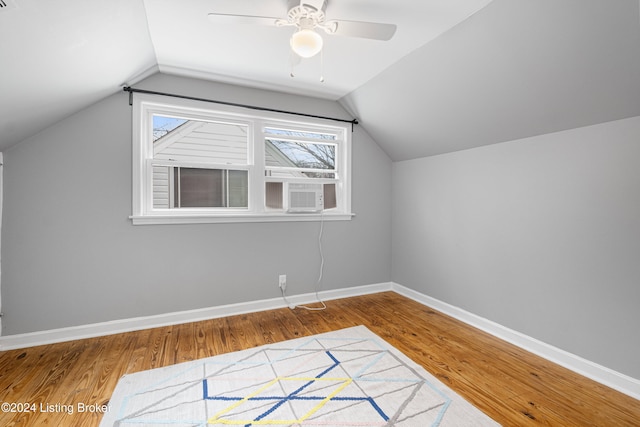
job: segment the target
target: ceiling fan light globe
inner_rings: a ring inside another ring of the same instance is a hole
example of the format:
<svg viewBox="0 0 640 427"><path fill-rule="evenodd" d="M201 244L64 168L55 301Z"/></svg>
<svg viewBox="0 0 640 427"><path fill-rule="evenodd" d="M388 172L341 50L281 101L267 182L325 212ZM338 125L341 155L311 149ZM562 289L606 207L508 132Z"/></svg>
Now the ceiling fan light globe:
<svg viewBox="0 0 640 427"><path fill-rule="evenodd" d="M323 44L323 40L321 36L313 30L307 29L302 29L293 34L290 40L291 47L294 52L301 57L306 58L310 58L317 54L322 50Z"/></svg>

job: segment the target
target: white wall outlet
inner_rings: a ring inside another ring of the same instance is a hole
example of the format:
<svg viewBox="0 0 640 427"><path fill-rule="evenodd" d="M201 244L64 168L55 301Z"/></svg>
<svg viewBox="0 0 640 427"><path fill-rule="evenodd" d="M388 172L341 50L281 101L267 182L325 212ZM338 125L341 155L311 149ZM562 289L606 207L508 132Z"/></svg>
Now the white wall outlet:
<svg viewBox="0 0 640 427"><path fill-rule="evenodd" d="M283 291L286 290L286 286L287 286L286 282L287 278L286 279L286 274L282 274L280 275L279 276L279 286Z"/></svg>

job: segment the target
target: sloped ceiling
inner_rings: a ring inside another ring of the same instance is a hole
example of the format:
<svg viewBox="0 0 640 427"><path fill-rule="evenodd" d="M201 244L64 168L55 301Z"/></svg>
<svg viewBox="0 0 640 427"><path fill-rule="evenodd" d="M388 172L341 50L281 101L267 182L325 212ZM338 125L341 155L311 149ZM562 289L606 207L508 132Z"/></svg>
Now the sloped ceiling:
<svg viewBox="0 0 640 427"><path fill-rule="evenodd" d="M393 159L400 160L433 155L590 125L640 115L640 13L638 0L496 0L468 20L400 60L341 100ZM381 102L389 107L380 108Z"/></svg>
<svg viewBox="0 0 640 427"><path fill-rule="evenodd" d="M108 2L75 0L7 0L8 7L0 10L0 76L0 151L7 148L71 114L115 92L127 79L157 65L146 23L145 12L142 1L114 0Z"/></svg>
<svg viewBox="0 0 640 427"><path fill-rule="evenodd" d="M207 12L281 16L286 12L286 0L73 0L11 0L7 8L0 9L0 60L3 66L0 81L0 150L6 149L67 116L157 71L336 100L354 115L395 161L452 151L633 116L640 115L640 13L638 0L329 0L328 18L395 23L399 28L392 41L384 42L326 36L322 65L318 57L295 66L296 77L292 79L288 44L291 29L250 26L213 25L207 18Z"/></svg>

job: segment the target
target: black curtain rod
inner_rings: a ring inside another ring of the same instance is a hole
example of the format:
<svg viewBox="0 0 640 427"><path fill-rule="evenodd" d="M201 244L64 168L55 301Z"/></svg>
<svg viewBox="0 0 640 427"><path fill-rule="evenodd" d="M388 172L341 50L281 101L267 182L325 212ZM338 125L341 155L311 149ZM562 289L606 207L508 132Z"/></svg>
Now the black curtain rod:
<svg viewBox="0 0 640 427"><path fill-rule="evenodd" d="M350 120L310 114L282 110L243 104L209 99L175 94L161 92L134 88L127 86L122 89L126 92L129 92L129 105L133 105L133 93L137 93L166 96L185 99L213 103L230 106L245 108L262 111L289 114L311 118L324 119L352 124L352 132L354 125L358 124L358 119L352 119Z"/></svg>

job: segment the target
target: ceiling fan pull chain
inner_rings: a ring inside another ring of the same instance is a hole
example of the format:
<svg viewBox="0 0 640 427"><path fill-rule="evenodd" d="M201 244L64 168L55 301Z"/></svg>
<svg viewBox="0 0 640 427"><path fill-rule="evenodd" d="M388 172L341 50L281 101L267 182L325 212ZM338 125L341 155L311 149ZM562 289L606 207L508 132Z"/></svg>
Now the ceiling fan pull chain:
<svg viewBox="0 0 640 427"><path fill-rule="evenodd" d="M321 50L320 53L320 82L323 83L324 83L324 63L323 56L324 58L323 50Z"/></svg>
<svg viewBox="0 0 640 427"><path fill-rule="evenodd" d="M295 64L294 54L293 51L290 51L290 76L291 78L295 78L294 70Z"/></svg>

